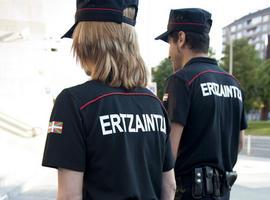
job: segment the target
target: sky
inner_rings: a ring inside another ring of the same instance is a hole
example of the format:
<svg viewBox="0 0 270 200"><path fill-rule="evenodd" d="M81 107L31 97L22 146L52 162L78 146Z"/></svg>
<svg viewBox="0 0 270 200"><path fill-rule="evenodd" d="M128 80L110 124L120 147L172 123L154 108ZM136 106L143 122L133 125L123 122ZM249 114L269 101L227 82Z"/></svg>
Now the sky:
<svg viewBox="0 0 270 200"><path fill-rule="evenodd" d="M146 63L150 67L156 67L164 58L168 56L168 44L162 41L158 41L154 40L155 37L166 31L170 9L187 8L193 7L202 8L212 13L213 24L210 33L210 47L212 47L216 53L216 57L217 59L221 58L222 44L222 28L228 25L234 21L246 15L268 7L270 7L270 0L199 0L188 0L184 1L178 0L169 0L165 1L157 0L140 0L139 10L138 15L136 28L139 40L140 47L142 55Z"/></svg>
<svg viewBox="0 0 270 200"><path fill-rule="evenodd" d="M187 8L193 7L202 8L212 13L213 24L210 33L210 47L212 47L216 53L216 58L220 59L222 55L222 28L228 25L234 21L246 15L268 7L270 7L270 0L185 0L187 1L179 0L168 0L164 1L160 0L139 0L139 8L136 27L141 51L143 57L146 63L149 68L157 66L164 58L168 56L168 44L162 41L155 41L154 38L162 33L166 31L170 9ZM75 0L65 4L65 9L61 9L61 13L53 8L58 4L62 6L61 2L67 0L57 1L49 0L45 3L52 12L52 15L46 15L43 17L50 21L50 26L52 31L58 34L58 37L62 35L68 28L72 26L74 22L75 4Z"/></svg>
<svg viewBox="0 0 270 200"><path fill-rule="evenodd" d="M268 7L270 7L270 0L184 0L139 0L139 8L136 27L141 51L143 57L148 67L156 67L164 58L168 56L168 44L162 41L158 41L154 40L155 37L166 31L170 9L186 8L191 7L197 7L202 8L212 13L213 24L210 33L210 47L212 47L216 53L216 58L220 59L222 55L222 28L236 20L246 15ZM74 17L76 4L76 0L57 0L59 1L51 0L24 0L18 7L24 7L23 12L19 10L11 12L8 8L1 8L0 19L3 18L17 19L22 20L24 16L28 16L27 12L31 10L31 14L29 14L33 19L47 22L49 35L53 34L56 38L60 38L74 23ZM14 7L13 3L17 5L18 1L12 0L14 1L8 1L0 6L9 6ZM39 7L40 5L44 6L46 11L41 12L34 8ZM25 2L28 2L31 6L26 6ZM55 8L62 8L60 10Z"/></svg>

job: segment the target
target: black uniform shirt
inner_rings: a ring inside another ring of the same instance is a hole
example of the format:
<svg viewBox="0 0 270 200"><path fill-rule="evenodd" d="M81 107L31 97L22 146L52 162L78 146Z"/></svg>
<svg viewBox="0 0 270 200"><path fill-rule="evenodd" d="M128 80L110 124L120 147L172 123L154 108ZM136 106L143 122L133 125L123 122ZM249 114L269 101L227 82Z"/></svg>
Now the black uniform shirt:
<svg viewBox="0 0 270 200"><path fill-rule="evenodd" d="M97 81L89 81L84 84L63 90L57 98L51 115L47 138L42 165L57 168L64 168L72 170L84 172L83 199L108 200L132 199L145 200L151 199L155 200L160 199L161 188L162 172L167 171L173 168L173 162L169 139L169 120L167 119L166 112L161 103L149 90L141 88L130 91L123 88L115 88L109 87L102 83Z"/></svg>
<svg viewBox="0 0 270 200"><path fill-rule="evenodd" d="M183 69L178 71L168 78L166 89L163 100L168 113L169 117L172 122L179 123L184 126L182 137L180 142L180 146L175 166L176 177L189 172L193 167L206 165L216 167L222 170L231 171L237 160L238 149L240 130L245 129L247 125L244 113L243 100L243 95L238 82L235 78L227 73L217 66L217 62L209 58L193 58L187 63Z"/></svg>

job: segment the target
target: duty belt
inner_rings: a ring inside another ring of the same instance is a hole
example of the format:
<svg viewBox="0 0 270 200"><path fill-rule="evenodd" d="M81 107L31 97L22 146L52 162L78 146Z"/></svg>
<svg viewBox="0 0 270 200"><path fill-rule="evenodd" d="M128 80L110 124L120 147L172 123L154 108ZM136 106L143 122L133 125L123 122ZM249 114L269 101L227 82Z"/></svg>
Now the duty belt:
<svg viewBox="0 0 270 200"><path fill-rule="evenodd" d="M229 172L220 172L218 169L207 166L205 167L195 168L193 172L192 188L192 192L193 198L198 199L209 196L218 197L223 196L224 193L230 190L235 181L237 177L237 173L235 171Z"/></svg>
<svg viewBox="0 0 270 200"><path fill-rule="evenodd" d="M237 173L233 171L234 172L223 172L215 168L209 167L210 166L206 166L204 167L194 168L192 172L192 173L179 177L181 178L176 180L179 181L179 184L192 185L192 195L194 199L200 199L204 197L220 197L230 190L235 181L237 177Z"/></svg>

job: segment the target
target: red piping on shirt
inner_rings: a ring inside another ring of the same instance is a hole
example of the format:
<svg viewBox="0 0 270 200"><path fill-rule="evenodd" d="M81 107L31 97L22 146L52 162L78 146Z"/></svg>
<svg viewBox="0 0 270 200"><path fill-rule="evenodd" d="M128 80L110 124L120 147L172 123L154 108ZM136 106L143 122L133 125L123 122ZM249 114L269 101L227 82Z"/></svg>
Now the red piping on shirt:
<svg viewBox="0 0 270 200"><path fill-rule="evenodd" d="M192 78L192 79L188 81L188 85L192 85L190 84L197 78L202 75L206 73L214 73L221 74L229 76L233 78L239 83L237 79L233 76L225 72L221 72L213 70L206 70L204 71L203 71L197 74L193 77Z"/></svg>
<svg viewBox="0 0 270 200"><path fill-rule="evenodd" d="M129 93L117 92L113 92L115 93L110 93L104 94L100 96L96 97L96 98L86 103L80 107L80 110L82 110L86 107L93 103L94 103L99 100L105 97L111 96L113 95L117 95L132 96L149 96L154 98L158 100L158 102L159 100L162 106L163 106L160 100L155 96L150 94L144 93Z"/></svg>

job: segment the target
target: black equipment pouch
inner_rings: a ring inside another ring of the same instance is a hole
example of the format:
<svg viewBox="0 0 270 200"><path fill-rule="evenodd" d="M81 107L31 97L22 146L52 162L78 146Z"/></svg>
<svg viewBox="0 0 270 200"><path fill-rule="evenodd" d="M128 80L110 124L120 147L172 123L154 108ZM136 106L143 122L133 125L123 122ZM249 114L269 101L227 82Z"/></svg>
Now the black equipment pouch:
<svg viewBox="0 0 270 200"><path fill-rule="evenodd" d="M226 180L226 184L229 190L230 190L237 178L237 172L235 171L231 171L233 172L226 172L226 176L225 174Z"/></svg>
<svg viewBox="0 0 270 200"><path fill-rule="evenodd" d="M216 197L220 197L221 195L221 178L218 170L216 169L214 169L213 180L213 195Z"/></svg>
<svg viewBox="0 0 270 200"><path fill-rule="evenodd" d="M237 173L234 171L230 172L226 171L228 172L221 171L216 168L205 166L206 167L201 167L193 169L192 190L192 195L194 199L200 199L204 197L214 197L218 198L225 194L228 190L230 190L237 178Z"/></svg>
<svg viewBox="0 0 270 200"><path fill-rule="evenodd" d="M214 176L213 168L211 167L207 167L209 166L205 167L205 180L206 194L213 194L213 174Z"/></svg>
<svg viewBox="0 0 270 200"><path fill-rule="evenodd" d="M203 194L203 185L204 187L203 178L203 168L195 168L194 170L194 174L192 184L192 194L193 198L197 199L202 198Z"/></svg>

